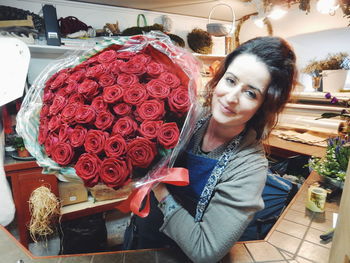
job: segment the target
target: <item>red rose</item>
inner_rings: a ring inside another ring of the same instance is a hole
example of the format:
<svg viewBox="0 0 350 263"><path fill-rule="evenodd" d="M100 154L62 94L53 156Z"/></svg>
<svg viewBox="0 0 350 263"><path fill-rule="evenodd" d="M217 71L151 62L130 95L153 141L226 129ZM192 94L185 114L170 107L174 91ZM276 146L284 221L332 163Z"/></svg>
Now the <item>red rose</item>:
<svg viewBox="0 0 350 263"><path fill-rule="evenodd" d="M132 62L145 65L151 62L151 57L149 55L143 54L138 54L134 56L128 61L132 61Z"/></svg>
<svg viewBox="0 0 350 263"><path fill-rule="evenodd" d="M70 135L73 130L73 128L72 128L66 124L64 124L60 127L59 131L58 135L59 135L58 137L60 142L66 142L70 139Z"/></svg>
<svg viewBox="0 0 350 263"><path fill-rule="evenodd" d="M70 142L73 147L79 147L83 145L85 141L85 138L87 133L87 129L80 125L76 125L70 133Z"/></svg>
<svg viewBox="0 0 350 263"><path fill-rule="evenodd" d="M120 65L122 61L117 60L110 63L111 64L106 65L107 67L107 71L112 73L116 76L118 76L118 75L120 72L119 65Z"/></svg>
<svg viewBox="0 0 350 263"><path fill-rule="evenodd" d="M136 55L135 54L134 52L124 51L119 51L116 53L116 57L119 58L124 59L128 59Z"/></svg>
<svg viewBox="0 0 350 263"><path fill-rule="evenodd" d="M52 103L53 99L54 99L55 95L53 92L49 91L45 92L45 93L43 97L43 103L48 104Z"/></svg>
<svg viewBox="0 0 350 263"><path fill-rule="evenodd" d="M68 84L64 89L64 90L67 96L68 95L69 95L73 93L76 93L77 90L79 85L77 82L72 82Z"/></svg>
<svg viewBox="0 0 350 263"><path fill-rule="evenodd" d="M145 73L146 71L146 67L144 63L138 63L135 61L134 61L131 59L130 61L120 64L119 67L120 71L126 73L130 74L141 75Z"/></svg>
<svg viewBox="0 0 350 263"><path fill-rule="evenodd" d="M126 183L129 173L128 167L124 161L113 158L106 158L103 162L102 160L100 177L103 183L110 187L120 187L124 185Z"/></svg>
<svg viewBox="0 0 350 263"><path fill-rule="evenodd" d="M78 93L75 93L71 95L68 99L68 104L78 103L80 104L84 104L85 100L83 96Z"/></svg>
<svg viewBox="0 0 350 263"><path fill-rule="evenodd" d="M78 123L92 123L95 119L95 115L96 115L95 111L91 106L87 105L79 105L76 111L75 121Z"/></svg>
<svg viewBox="0 0 350 263"><path fill-rule="evenodd" d="M96 118L94 125L99 129L101 130L105 130L111 127L113 123L114 119L114 116L108 111L99 111L101 112L97 113Z"/></svg>
<svg viewBox="0 0 350 263"><path fill-rule="evenodd" d="M76 171L76 173L83 181L85 186L90 187L92 187L98 183L99 179L100 169L101 165L101 161L95 154L87 153L83 153L79 158L77 162L74 167Z"/></svg>
<svg viewBox="0 0 350 263"><path fill-rule="evenodd" d="M157 77L158 76L165 71L165 68L163 64L155 62L152 62L148 64L146 68L148 74L153 77Z"/></svg>
<svg viewBox="0 0 350 263"><path fill-rule="evenodd" d="M169 96L170 92L170 87L162 81L157 79L153 79L146 84L146 88L148 93L152 98L159 99L163 99Z"/></svg>
<svg viewBox="0 0 350 263"><path fill-rule="evenodd" d="M114 103L122 99L124 93L122 88L121 87L117 85L112 85L114 86L105 87L103 91L103 98L105 102L110 103Z"/></svg>
<svg viewBox="0 0 350 263"><path fill-rule="evenodd" d="M123 87L128 87L139 82L139 80L137 76L132 74L121 73L118 77L117 80L117 84L118 84Z"/></svg>
<svg viewBox="0 0 350 263"><path fill-rule="evenodd" d="M168 104L171 111L176 113L179 116L181 116L189 110L191 103L190 105L190 100L188 94L188 90L182 86L178 87L180 88L173 89L168 98Z"/></svg>
<svg viewBox="0 0 350 263"><path fill-rule="evenodd" d="M159 129L163 123L163 121L145 121L141 123L139 130L140 134L144 137L150 139L154 139L157 137L157 133Z"/></svg>
<svg viewBox="0 0 350 263"><path fill-rule="evenodd" d="M52 116L48 123L48 127L49 131L55 131L59 129L62 123L61 118L61 116L59 115L55 115L57 116Z"/></svg>
<svg viewBox="0 0 350 263"><path fill-rule="evenodd" d="M112 50L108 50L106 51L105 51L101 53L97 56L97 58L100 63L107 64L112 62L117 58L116 51Z"/></svg>
<svg viewBox="0 0 350 263"><path fill-rule="evenodd" d="M77 110L77 109L79 106L78 104L72 103L74 104L69 104L62 110L61 117L63 122L70 124L75 124L75 117Z"/></svg>
<svg viewBox="0 0 350 263"><path fill-rule="evenodd" d="M180 84L181 83L179 78L175 75L169 72L163 72L159 77L159 79L163 81L172 88L175 88L179 86Z"/></svg>
<svg viewBox="0 0 350 263"><path fill-rule="evenodd" d="M50 86L50 87L52 90L56 90L64 85L64 84L66 80L69 76L70 75L65 72L63 72L59 74L52 82Z"/></svg>
<svg viewBox="0 0 350 263"><path fill-rule="evenodd" d="M160 128L158 131L157 138L158 143L164 147L166 149L171 149L175 147L178 141L180 133L176 123L175 122L172 122L168 123L164 123Z"/></svg>
<svg viewBox="0 0 350 263"><path fill-rule="evenodd" d="M78 70L74 72L70 75L66 81L68 83L77 83L81 81L82 81L85 76L86 71L83 69L79 69L81 70Z"/></svg>
<svg viewBox="0 0 350 263"><path fill-rule="evenodd" d="M66 90L66 86L62 86L56 93L55 96L61 96L65 98L69 96L69 95Z"/></svg>
<svg viewBox="0 0 350 263"><path fill-rule="evenodd" d="M40 118L43 118L48 116L49 114L49 105L45 105L45 103L42 107L42 108L40 112Z"/></svg>
<svg viewBox="0 0 350 263"><path fill-rule="evenodd" d="M87 69L86 74L87 77L93 78L97 78L101 76L102 74L106 72L106 69L104 65L103 64L99 64L94 66L93 66Z"/></svg>
<svg viewBox="0 0 350 263"><path fill-rule="evenodd" d="M117 115L122 116L127 116L131 114L132 107L130 107L132 106L126 103L118 103L120 104L116 104L113 108L113 110Z"/></svg>
<svg viewBox="0 0 350 263"><path fill-rule="evenodd" d="M67 103L67 99L61 96L55 96L55 97L51 106L50 107L49 111L50 115L55 115L59 113L65 106Z"/></svg>
<svg viewBox="0 0 350 263"><path fill-rule="evenodd" d="M52 133L49 133L45 141L45 145L44 143L46 154L49 156L51 156L52 151L55 146L58 142L58 138L56 134Z"/></svg>
<svg viewBox="0 0 350 263"><path fill-rule="evenodd" d="M104 150L107 156L110 157L116 157L114 158L121 156L125 153L126 149L126 143L124 139L121 135L117 134L108 138L105 143Z"/></svg>
<svg viewBox="0 0 350 263"><path fill-rule="evenodd" d="M137 124L134 120L127 116L117 120L113 127L112 132L112 134L119 134L124 137L126 137L132 135L137 129Z"/></svg>
<svg viewBox="0 0 350 263"><path fill-rule="evenodd" d="M153 143L149 140L145 138L138 137L130 142L127 146L127 158L130 163L134 166L143 168L147 168L152 162L157 152L156 148L154 143Z"/></svg>
<svg viewBox="0 0 350 263"><path fill-rule="evenodd" d="M86 98L88 99L92 99L93 98L98 94L99 90L98 91L99 86L97 82L93 80L89 79L85 79L78 87L78 92Z"/></svg>
<svg viewBox="0 0 350 263"><path fill-rule="evenodd" d="M98 154L102 152L104 148L105 142L108 137L108 133L98 130L89 130L86 135L84 145L86 152Z"/></svg>
<svg viewBox="0 0 350 263"><path fill-rule="evenodd" d="M57 163L61 165L68 165L72 160L74 156L74 152L70 144L62 142L60 142L56 144L52 150L52 159Z"/></svg>
<svg viewBox="0 0 350 263"><path fill-rule="evenodd" d="M147 91L142 84L135 84L131 86L124 95L123 98L125 102L133 105L137 105L148 99L148 95Z"/></svg>
<svg viewBox="0 0 350 263"><path fill-rule="evenodd" d="M47 138L49 130L48 132L48 120L45 118L44 118L40 120L39 130L38 137L38 141L40 145L44 144Z"/></svg>
<svg viewBox="0 0 350 263"><path fill-rule="evenodd" d="M113 85L115 83L116 79L114 75L110 73L105 73L101 75L98 79L98 83L103 87L105 87Z"/></svg>
<svg viewBox="0 0 350 263"><path fill-rule="evenodd" d="M94 108L95 111L98 112L102 111L106 111L108 106L106 102L104 100L102 96L98 96L94 98L91 104L91 107Z"/></svg>
<svg viewBox="0 0 350 263"><path fill-rule="evenodd" d="M165 114L164 105L163 101L161 101L153 99L154 100L147 100L141 104L137 106L136 111L136 112L141 120L157 120L161 119L164 115Z"/></svg>

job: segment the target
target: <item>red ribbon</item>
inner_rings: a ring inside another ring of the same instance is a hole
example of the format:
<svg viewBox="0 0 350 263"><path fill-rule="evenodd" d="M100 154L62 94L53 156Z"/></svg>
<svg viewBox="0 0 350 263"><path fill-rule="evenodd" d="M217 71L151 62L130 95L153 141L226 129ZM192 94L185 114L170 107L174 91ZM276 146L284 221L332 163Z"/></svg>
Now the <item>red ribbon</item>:
<svg viewBox="0 0 350 263"><path fill-rule="evenodd" d="M150 208L150 192L155 184L159 183L163 183L175 185L180 186L185 186L189 184L189 179L188 170L184 168L170 168L165 171L167 171L167 175L159 180L152 182L146 184L134 190L131 195L127 199L116 207L123 212L127 212L131 210L135 214L141 217L145 217L149 214ZM143 201L147 197L144 208L140 211Z"/></svg>

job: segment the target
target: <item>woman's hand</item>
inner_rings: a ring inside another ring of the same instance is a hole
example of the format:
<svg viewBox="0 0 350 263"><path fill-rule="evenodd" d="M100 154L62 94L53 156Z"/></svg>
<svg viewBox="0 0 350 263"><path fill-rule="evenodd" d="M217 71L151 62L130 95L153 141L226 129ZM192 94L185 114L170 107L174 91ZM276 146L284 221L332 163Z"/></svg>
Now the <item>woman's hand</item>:
<svg viewBox="0 0 350 263"><path fill-rule="evenodd" d="M166 185L162 183L159 183L159 184L155 186L152 190L154 193L156 198L159 202L163 200L164 200L164 198L170 194L168 190L167 189Z"/></svg>

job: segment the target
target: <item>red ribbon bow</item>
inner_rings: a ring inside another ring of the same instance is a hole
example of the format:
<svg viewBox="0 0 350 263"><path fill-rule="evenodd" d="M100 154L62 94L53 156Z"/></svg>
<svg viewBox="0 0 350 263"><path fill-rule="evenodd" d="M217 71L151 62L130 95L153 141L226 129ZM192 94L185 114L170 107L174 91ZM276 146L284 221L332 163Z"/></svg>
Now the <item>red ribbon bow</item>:
<svg viewBox="0 0 350 263"><path fill-rule="evenodd" d="M135 214L141 217L145 217L149 214L150 208L150 192L155 184L159 183L163 183L175 185L180 186L185 186L189 184L189 177L188 170L184 168L168 168L167 171L167 175L160 179L156 181L148 183L134 190L131 195L127 199L116 207L123 212L127 212L131 210ZM143 209L141 211L140 209L145 198L147 198L146 203Z"/></svg>

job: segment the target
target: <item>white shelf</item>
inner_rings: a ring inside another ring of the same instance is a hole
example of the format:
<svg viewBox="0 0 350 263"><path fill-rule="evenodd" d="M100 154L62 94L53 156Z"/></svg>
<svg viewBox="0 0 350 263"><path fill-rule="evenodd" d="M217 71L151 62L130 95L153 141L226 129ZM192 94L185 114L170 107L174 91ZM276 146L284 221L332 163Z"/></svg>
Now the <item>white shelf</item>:
<svg viewBox="0 0 350 263"><path fill-rule="evenodd" d="M28 46L31 52L34 53L47 53L62 54L68 51L72 51L81 49L83 50L87 50L88 48L75 47L59 46L42 45L28 44Z"/></svg>

